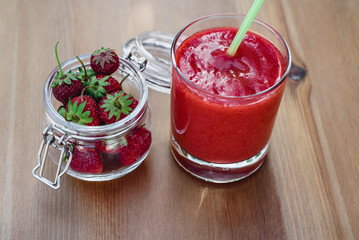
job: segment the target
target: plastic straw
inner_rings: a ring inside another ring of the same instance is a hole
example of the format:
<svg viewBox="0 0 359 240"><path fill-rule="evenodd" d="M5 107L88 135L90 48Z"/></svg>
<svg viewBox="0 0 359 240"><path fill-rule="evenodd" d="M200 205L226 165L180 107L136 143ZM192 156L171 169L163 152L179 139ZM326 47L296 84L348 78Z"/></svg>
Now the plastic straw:
<svg viewBox="0 0 359 240"><path fill-rule="evenodd" d="M227 51L227 55L234 56L244 37L249 28L258 12L264 0L255 0L252 5L249 11L239 29L236 35Z"/></svg>

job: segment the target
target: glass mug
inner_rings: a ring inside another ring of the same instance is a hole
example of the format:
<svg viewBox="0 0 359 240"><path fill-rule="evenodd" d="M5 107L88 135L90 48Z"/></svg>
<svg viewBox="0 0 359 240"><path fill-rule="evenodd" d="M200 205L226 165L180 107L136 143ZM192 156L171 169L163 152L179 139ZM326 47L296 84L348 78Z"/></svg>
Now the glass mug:
<svg viewBox="0 0 359 240"><path fill-rule="evenodd" d="M191 82L180 70L177 63L179 47L183 41L197 32L218 27L231 27L238 28L246 17L242 15L222 14L202 17L185 26L175 37L171 50L172 75L171 96L171 152L178 164L188 172L201 179L212 182L223 183L236 181L244 178L255 172L262 164L268 148L271 135L291 64L291 53L285 40L277 31L267 24L255 19L249 30L267 39L278 49L284 60L284 74L274 85L256 94L244 96L224 96L212 93L202 89Z"/></svg>

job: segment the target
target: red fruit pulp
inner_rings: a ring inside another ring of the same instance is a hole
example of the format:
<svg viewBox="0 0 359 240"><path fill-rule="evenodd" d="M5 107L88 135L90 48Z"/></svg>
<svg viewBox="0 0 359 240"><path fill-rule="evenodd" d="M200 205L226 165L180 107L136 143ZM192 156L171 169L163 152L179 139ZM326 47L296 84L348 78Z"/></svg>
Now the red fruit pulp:
<svg viewBox="0 0 359 240"><path fill-rule="evenodd" d="M172 119L171 123L172 133L176 141L182 148L195 157L206 161L218 163L229 163L243 161L256 155L265 147L270 138L277 112L285 85L285 81L272 91L261 94L257 94L269 88L279 81L285 72L285 60L277 48L265 38L253 32L248 32L234 57L229 57L226 52L238 29L230 28L216 28L199 32L186 39L175 52L175 57L179 70L190 82L186 81L174 68L171 92L171 113Z"/></svg>

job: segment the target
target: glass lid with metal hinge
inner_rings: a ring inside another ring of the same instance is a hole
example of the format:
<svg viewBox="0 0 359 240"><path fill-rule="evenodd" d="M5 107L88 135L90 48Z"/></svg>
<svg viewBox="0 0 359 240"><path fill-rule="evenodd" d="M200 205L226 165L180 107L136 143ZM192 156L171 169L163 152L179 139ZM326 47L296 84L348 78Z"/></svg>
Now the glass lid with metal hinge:
<svg viewBox="0 0 359 240"><path fill-rule="evenodd" d="M146 68L142 73L145 78L147 83L149 87L157 91L168 93L170 92L171 78L171 67L170 52L171 46L174 38L173 34L155 31L141 33L136 37L127 41L124 45L122 50L124 57L130 56L130 61L132 60L135 64L142 63L145 61L147 62Z"/></svg>

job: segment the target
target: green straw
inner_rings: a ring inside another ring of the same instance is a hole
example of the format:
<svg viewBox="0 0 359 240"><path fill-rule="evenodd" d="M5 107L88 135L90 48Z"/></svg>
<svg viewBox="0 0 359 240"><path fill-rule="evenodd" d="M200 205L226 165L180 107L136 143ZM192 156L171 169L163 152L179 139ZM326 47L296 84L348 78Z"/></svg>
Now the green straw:
<svg viewBox="0 0 359 240"><path fill-rule="evenodd" d="M258 12L264 0L255 0L252 5L249 11L239 29L236 35L227 51L227 55L234 56L244 37L249 28Z"/></svg>

